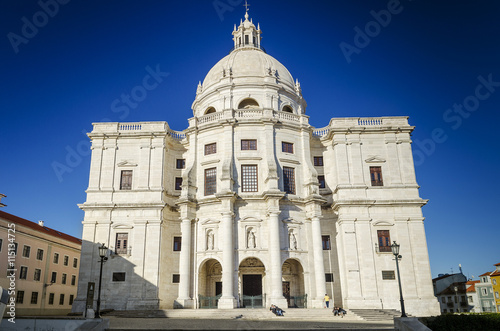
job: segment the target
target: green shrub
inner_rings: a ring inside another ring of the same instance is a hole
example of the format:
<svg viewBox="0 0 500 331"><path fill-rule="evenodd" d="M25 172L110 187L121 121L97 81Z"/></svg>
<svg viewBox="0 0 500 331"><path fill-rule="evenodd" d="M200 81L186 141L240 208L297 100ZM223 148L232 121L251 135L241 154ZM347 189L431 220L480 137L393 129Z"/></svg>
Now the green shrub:
<svg viewBox="0 0 500 331"><path fill-rule="evenodd" d="M496 331L500 330L500 314L492 313L482 313L478 314L473 313L469 314L445 314L440 316L421 318L421 322L434 331Z"/></svg>

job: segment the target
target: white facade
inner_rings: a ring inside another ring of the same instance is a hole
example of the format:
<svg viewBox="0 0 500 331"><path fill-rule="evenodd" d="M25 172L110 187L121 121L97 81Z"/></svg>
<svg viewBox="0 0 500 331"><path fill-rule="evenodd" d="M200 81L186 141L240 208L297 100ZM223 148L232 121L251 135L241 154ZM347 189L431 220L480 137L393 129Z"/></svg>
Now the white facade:
<svg viewBox="0 0 500 331"><path fill-rule="evenodd" d="M217 297L218 308L234 308L249 304L244 298L262 296L263 305L293 306L322 307L325 293L329 294L334 304L348 308L400 308L394 257L386 245L394 240L401 244L400 268L406 311L413 315L439 314L439 304L434 297L421 207L427 202L419 197L412 158L410 134L414 128L408 124L407 117L359 118L333 118L325 128L316 129L309 125L300 85L282 64L264 52L260 45L260 29L249 20L247 12L244 22L233 32L235 49L212 68L198 88L188 128L181 132L171 130L166 122L114 123L95 123L91 133L92 155L87 201L80 206L85 212L79 292L73 311L84 311L87 282L97 282L99 274L97 243L104 243L114 252L104 266L101 308L126 309L198 308L208 302L206 297ZM382 174L375 185L371 180L371 170ZM385 235L384 248L379 247L380 232ZM183 240L179 252L178 237Z"/></svg>

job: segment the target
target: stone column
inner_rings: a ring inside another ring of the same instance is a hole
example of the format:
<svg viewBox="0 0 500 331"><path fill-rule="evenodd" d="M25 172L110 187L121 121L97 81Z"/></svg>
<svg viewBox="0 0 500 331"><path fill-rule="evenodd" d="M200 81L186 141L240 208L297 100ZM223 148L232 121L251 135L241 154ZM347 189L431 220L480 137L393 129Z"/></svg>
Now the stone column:
<svg viewBox="0 0 500 331"><path fill-rule="evenodd" d="M312 237L313 247L314 266L314 270L316 287L316 295L312 298L312 302L313 308L322 308L324 296L326 292L325 275L323 256L322 237L320 222L320 219L317 215L311 218Z"/></svg>
<svg viewBox="0 0 500 331"><path fill-rule="evenodd" d="M234 268L234 257L233 234L233 212L224 212L222 215L222 220L221 224L222 236L223 239L221 244L222 248L222 296L218 302L218 309L234 309L236 306L236 300L234 296L234 284L233 280Z"/></svg>
<svg viewBox="0 0 500 331"><path fill-rule="evenodd" d="M271 286L270 301L268 305L274 304L282 308L287 308L287 300L283 297L282 280L281 248L280 244L279 211L271 211L269 214L269 251L270 263L269 267L271 282Z"/></svg>
<svg viewBox="0 0 500 331"><path fill-rule="evenodd" d="M184 308L194 308L194 300L190 297L191 271L191 240L192 242L191 233L191 220L186 218L182 220L181 227L182 238L181 247L179 267L180 278L179 287L179 296L177 302Z"/></svg>

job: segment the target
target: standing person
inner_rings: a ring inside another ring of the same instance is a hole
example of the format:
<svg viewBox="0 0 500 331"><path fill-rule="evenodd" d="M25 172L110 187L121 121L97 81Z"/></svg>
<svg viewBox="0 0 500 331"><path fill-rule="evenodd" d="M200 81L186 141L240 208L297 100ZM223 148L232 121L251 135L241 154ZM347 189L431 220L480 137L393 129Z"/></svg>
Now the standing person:
<svg viewBox="0 0 500 331"><path fill-rule="evenodd" d="M329 304L330 298L328 295L329 294L325 294L324 300L326 305L326 308L329 308Z"/></svg>

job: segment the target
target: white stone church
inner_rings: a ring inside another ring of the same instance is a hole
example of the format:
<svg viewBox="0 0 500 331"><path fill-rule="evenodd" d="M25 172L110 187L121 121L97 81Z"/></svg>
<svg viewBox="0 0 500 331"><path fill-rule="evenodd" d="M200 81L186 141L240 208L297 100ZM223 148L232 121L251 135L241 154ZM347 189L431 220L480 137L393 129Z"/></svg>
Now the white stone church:
<svg viewBox="0 0 500 331"><path fill-rule="evenodd" d="M353 118L332 118L327 126L316 129L309 124L301 88L286 68L261 47L261 30L251 22L247 12L244 21L233 31L234 49L211 69L197 90L188 127L181 132L170 129L168 122L94 123L91 134L92 152L87 200L79 207L84 210L82 255L77 297L72 309L77 312L85 310L88 282L99 283L98 242L109 247L109 259L103 266L101 309L130 310L147 309L269 307L272 303L281 307L320 308L327 293L334 304L346 308L371 308L400 309L396 262L389 246L396 240L401 246L400 270L406 311L413 315L439 314L439 306L433 294L422 207L428 201L420 198L413 163L410 134L414 128L405 117Z"/></svg>

